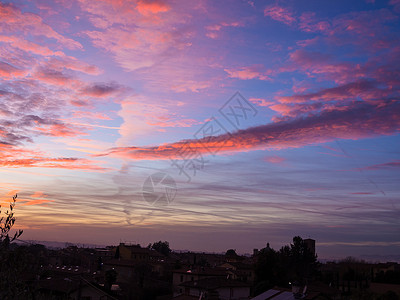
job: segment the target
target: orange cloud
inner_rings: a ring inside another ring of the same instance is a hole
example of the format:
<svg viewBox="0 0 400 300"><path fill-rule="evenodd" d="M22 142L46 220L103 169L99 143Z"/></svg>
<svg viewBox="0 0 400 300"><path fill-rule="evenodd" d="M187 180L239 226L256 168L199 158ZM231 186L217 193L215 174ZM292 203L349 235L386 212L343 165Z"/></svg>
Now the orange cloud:
<svg viewBox="0 0 400 300"><path fill-rule="evenodd" d="M18 190L14 190L7 192L6 196L13 196L19 192Z"/></svg>
<svg viewBox="0 0 400 300"><path fill-rule="evenodd" d="M41 191L35 191L37 192L33 192L35 193L30 196L30 197L35 198L46 197L46 195Z"/></svg>
<svg viewBox="0 0 400 300"><path fill-rule="evenodd" d="M160 0L139 0L137 4L136 8L142 15L147 16L151 14L157 14L162 12L166 12L170 10L170 6L164 1Z"/></svg>
<svg viewBox="0 0 400 300"><path fill-rule="evenodd" d="M64 157L60 157L56 158L48 157L43 153L36 151L28 150L5 144L0 144L0 167L14 168L27 167L56 168L76 170L82 170L103 172L109 170L108 168L102 167L95 164L96 162L91 160L71 157L70 158Z"/></svg>
<svg viewBox="0 0 400 300"><path fill-rule="evenodd" d="M54 200L41 199L38 199L34 200L19 200L19 201L24 203L20 204L21 206L34 205L38 205L54 202Z"/></svg>

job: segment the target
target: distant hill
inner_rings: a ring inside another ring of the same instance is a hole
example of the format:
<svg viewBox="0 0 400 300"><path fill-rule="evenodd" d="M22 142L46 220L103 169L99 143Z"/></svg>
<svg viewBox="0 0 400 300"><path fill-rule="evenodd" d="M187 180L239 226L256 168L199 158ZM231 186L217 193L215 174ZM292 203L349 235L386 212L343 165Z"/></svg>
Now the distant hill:
<svg viewBox="0 0 400 300"><path fill-rule="evenodd" d="M65 248L69 246L75 246L87 248L101 248L107 246L105 245L94 244L74 243L67 242L49 241L29 240L24 240L18 239L17 242L19 244L41 244L45 246L50 249L56 249Z"/></svg>

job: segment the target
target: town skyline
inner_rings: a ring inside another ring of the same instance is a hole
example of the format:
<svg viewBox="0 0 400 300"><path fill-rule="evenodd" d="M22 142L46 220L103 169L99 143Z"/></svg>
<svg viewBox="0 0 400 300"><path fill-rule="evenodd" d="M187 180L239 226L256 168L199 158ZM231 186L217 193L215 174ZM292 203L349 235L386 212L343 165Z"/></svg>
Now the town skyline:
<svg viewBox="0 0 400 300"><path fill-rule="evenodd" d="M108 245L132 239L144 245L159 239L169 241L173 248L214 252L233 248L245 254L268 243L277 250L295 236L316 239L319 257L373 256L394 257L400 253L400 118L400 4L399 0L311 1L211 1L141 0L76 0L68 1L22 0L1 1L0 6L0 204L5 208L17 193L15 229L25 230L22 239Z"/></svg>
<svg viewBox="0 0 400 300"><path fill-rule="evenodd" d="M40 244L52 249L60 249L72 246L76 246L82 248L97 248L115 246L119 244L132 245L137 245L145 248L152 244L155 240L144 241L128 240L121 240L106 244L97 244L73 242L69 241L54 241L32 240L26 240L22 237L16 240L18 244L25 245L23 244L30 245ZM320 247L317 241L314 240L316 244L315 247L315 253L317 256L317 260L321 262L338 261L344 260L350 258L371 263L400 262L400 255L391 255L367 254L354 252L353 256L348 253L342 252L344 254L335 256L333 255L323 256L319 255L318 251ZM206 248L202 249L176 248L172 245L170 245L173 252L181 253L188 252L196 253L223 254L228 250L231 249L235 250L239 255L250 256L254 255L254 251L258 251L268 246L275 250L279 250L290 242L290 240L276 245L272 245L268 242L258 248L239 249L237 248L221 248L220 250L208 251ZM310 237L304 237L304 239L310 239ZM157 240L167 242L162 239ZM322 244L322 250L324 247Z"/></svg>

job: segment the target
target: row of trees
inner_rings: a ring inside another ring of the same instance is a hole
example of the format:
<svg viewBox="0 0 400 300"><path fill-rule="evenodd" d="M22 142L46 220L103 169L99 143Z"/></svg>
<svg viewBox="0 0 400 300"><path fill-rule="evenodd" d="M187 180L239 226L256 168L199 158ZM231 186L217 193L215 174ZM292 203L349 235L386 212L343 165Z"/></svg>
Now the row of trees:
<svg viewBox="0 0 400 300"><path fill-rule="evenodd" d="M316 276L319 271L319 264L317 261L317 256L312 253L302 238L298 236L293 238L293 243L284 246L279 250L277 251L269 247L269 243L265 248L261 249L257 257L258 258L255 266L255 270L258 281L258 283L255 289L261 292L273 287L274 286L280 286L284 287L289 286L289 282L297 281L301 284L305 284L314 277Z"/></svg>

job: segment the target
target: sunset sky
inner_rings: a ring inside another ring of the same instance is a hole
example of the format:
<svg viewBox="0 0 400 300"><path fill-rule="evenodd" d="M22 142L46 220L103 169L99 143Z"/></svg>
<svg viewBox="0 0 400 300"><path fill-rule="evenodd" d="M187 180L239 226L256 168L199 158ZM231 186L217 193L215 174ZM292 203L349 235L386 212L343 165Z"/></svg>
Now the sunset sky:
<svg viewBox="0 0 400 300"><path fill-rule="evenodd" d="M296 235L316 239L318 256L322 258L365 255L392 256L400 253L400 0L304 1L121 0L17 0L0 2L0 193L2 205L10 201L13 194L18 193L15 228L25 230L21 239L100 244L115 244L124 241L146 244L160 240L168 240L172 248L205 251L224 251L232 247L242 253L270 244L276 250ZM143 198L143 185L148 177L159 172L168 175L176 182L176 195L168 206L152 205Z"/></svg>

